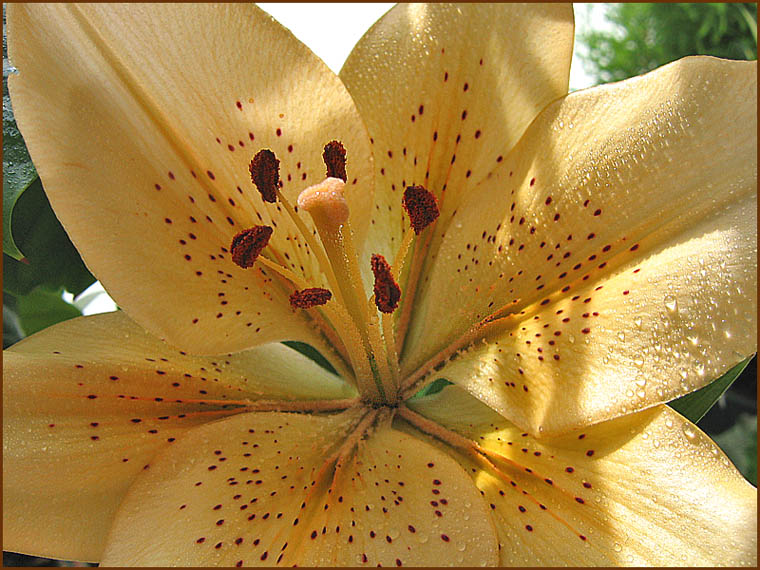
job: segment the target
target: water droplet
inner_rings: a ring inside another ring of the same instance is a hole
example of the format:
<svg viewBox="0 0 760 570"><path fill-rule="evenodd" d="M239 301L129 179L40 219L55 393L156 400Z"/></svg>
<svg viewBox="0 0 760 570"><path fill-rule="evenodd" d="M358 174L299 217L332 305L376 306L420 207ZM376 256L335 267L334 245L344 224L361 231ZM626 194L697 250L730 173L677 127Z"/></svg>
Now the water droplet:
<svg viewBox="0 0 760 570"><path fill-rule="evenodd" d="M622 548L622 546L618 543L614 543L613 548L615 551L616 552L621 552Z"/></svg>
<svg viewBox="0 0 760 570"><path fill-rule="evenodd" d="M643 320L641 316L635 316L633 320L634 323L637 328L641 328Z"/></svg>
<svg viewBox="0 0 760 570"><path fill-rule="evenodd" d="M642 356L638 355L636 355L633 360L634 364L638 367L640 367L644 364L644 360Z"/></svg>
<svg viewBox="0 0 760 570"><path fill-rule="evenodd" d="M672 295L669 294L664 297L664 302L667 309L672 312L676 312L678 308L677 306L677 302L676 298Z"/></svg>
<svg viewBox="0 0 760 570"><path fill-rule="evenodd" d="M696 433L695 431L690 424L685 424L682 426L682 430L687 439L691 441L693 441L696 437Z"/></svg>
<svg viewBox="0 0 760 570"><path fill-rule="evenodd" d="M673 422L669 417L665 422L666 427L671 428L673 427Z"/></svg>
<svg viewBox="0 0 760 570"><path fill-rule="evenodd" d="M624 331L619 331L621 332L618 332L617 336L620 341L623 342L625 341L625 335Z"/></svg>

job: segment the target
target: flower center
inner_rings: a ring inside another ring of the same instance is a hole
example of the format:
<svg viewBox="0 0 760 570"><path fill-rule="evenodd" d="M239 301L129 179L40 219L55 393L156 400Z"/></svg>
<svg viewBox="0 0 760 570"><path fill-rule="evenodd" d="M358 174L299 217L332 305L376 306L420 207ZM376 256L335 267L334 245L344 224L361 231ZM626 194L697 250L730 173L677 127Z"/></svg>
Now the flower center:
<svg viewBox="0 0 760 570"><path fill-rule="evenodd" d="M389 264L383 256L374 253L371 258L371 269L374 276L373 294L368 299L362 283L359 259L351 226L348 204L344 196L346 176L346 150L339 141L331 141L324 147L323 156L327 171L323 181L304 190L298 195L297 208L310 216L316 231L315 237L280 191L279 161L271 150L263 149L253 157L249 168L252 181L265 202L279 202L290 217L315 255L330 288L314 287L306 279L275 261L279 256L267 254L268 243L274 230L267 226L255 226L238 233L232 240L231 249L233 261L242 268L249 268L259 263L276 272L284 286L290 289L289 298L292 307L308 314L350 365L363 401L372 405L395 405L399 400L401 388L399 362L393 314L402 300L402 290L395 278L400 275L412 240L437 219L439 213L435 197L422 186L411 186L405 191L402 204L408 215L411 226L404 237L393 264Z"/></svg>

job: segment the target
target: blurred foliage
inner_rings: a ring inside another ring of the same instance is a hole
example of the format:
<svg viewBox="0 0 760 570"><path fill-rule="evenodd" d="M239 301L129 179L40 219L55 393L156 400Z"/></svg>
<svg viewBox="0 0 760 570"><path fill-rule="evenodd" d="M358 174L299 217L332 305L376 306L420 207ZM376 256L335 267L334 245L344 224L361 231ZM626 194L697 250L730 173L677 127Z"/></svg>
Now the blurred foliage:
<svg viewBox="0 0 760 570"><path fill-rule="evenodd" d="M625 3L607 5L606 18L615 25L613 30L594 30L580 35L581 55L585 70L602 82L618 81L647 72L672 61L690 55L709 55L730 59L757 59L757 4L747 3L726 4L722 3Z"/></svg>

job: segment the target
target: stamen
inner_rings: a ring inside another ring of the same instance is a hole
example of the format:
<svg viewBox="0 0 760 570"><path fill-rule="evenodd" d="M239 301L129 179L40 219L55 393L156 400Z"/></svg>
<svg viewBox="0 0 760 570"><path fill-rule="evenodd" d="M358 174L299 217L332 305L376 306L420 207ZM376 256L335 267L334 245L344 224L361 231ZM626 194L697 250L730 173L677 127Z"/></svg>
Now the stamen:
<svg viewBox="0 0 760 570"><path fill-rule="evenodd" d="M273 203L276 202L277 189L279 184L279 161L271 150L267 149L263 149L254 156L249 166L252 181L256 186L262 197L265 202Z"/></svg>
<svg viewBox="0 0 760 570"><path fill-rule="evenodd" d="M339 178L345 182L347 180L346 167L346 150L339 141L333 140L324 147L323 159L327 167L327 172L326 176L330 178Z"/></svg>
<svg viewBox="0 0 760 570"><path fill-rule="evenodd" d="M243 268L248 268L252 267L263 249L268 243L273 231L272 227L266 226L254 226L254 227L244 230L233 237L230 248L233 262Z"/></svg>
<svg viewBox="0 0 760 570"><path fill-rule="evenodd" d="M401 294L401 290L399 286L395 281L391 272L391 268L383 256L378 254L373 254L371 258L371 268L375 278L374 287L375 303L379 311L386 313L392 313L398 306Z"/></svg>
<svg viewBox="0 0 760 570"><path fill-rule="evenodd" d="M406 188L403 197L402 204L409 217L411 225L416 234L420 234L420 232L435 221L439 215L439 211L437 201L434 195L422 186L411 186Z"/></svg>
<svg viewBox="0 0 760 570"><path fill-rule="evenodd" d="M320 288L306 288L308 289L298 290L292 293L289 298L290 303L294 308L307 309L325 304L332 298L332 294L328 289Z"/></svg>

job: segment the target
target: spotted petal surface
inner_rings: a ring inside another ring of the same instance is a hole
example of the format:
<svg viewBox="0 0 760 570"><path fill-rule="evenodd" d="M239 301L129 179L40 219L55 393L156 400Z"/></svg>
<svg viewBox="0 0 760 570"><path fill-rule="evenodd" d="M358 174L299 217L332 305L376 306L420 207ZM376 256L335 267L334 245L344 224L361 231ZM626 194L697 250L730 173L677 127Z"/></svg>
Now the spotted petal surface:
<svg viewBox="0 0 760 570"><path fill-rule="evenodd" d="M352 100L337 77L290 33L253 5L179 6L155 5L38 5L12 6L8 14L10 56L19 73L8 78L16 117L54 210L88 265L117 302L151 332L191 351L208 354L239 350L273 340L313 338L310 329L290 311L287 288L267 270L237 268L228 252L233 235L254 225L265 224L275 229L266 255L319 286L325 281L308 243L279 205L264 204L251 182L247 165L258 149L271 148L279 159L282 190L292 203L302 189L325 178L321 147L331 139L340 139L349 151L348 199L359 241L366 228L374 183L368 138Z"/></svg>
<svg viewBox="0 0 760 570"><path fill-rule="evenodd" d="M187 356L150 336L119 312L66 321L19 343L4 353L3 406L3 474L3 543L16 551L80 560L98 561L112 520L129 486L150 468L155 454L177 442L190 428L241 412L241 405L264 398L309 399L353 397L353 392L346 384L291 349L281 345L264 346L231 356L208 358Z"/></svg>
<svg viewBox="0 0 760 570"><path fill-rule="evenodd" d="M665 405L552 438L535 439L456 387L447 387L443 392L410 405L413 409L477 442L492 463L492 469L472 464L468 470L490 508L500 537L500 565L529 566L601 565L606 566L736 566L757 564L757 494L716 445L695 426Z"/></svg>
<svg viewBox="0 0 760 570"><path fill-rule="evenodd" d="M244 414L196 429L155 462L129 493L117 517L102 564L107 565L187 565L262 566L321 565L382 566L459 564L466 557L471 564L495 564L497 560L496 535L478 491L462 468L440 450L385 425L372 432L336 472L328 458L351 433L367 410L356 408L337 415L325 416L273 413ZM447 506L434 508L430 499L444 500ZM466 510L472 515L468 522L459 515Z"/></svg>
<svg viewBox="0 0 760 570"><path fill-rule="evenodd" d="M504 165L455 216L425 284L412 323L404 367L409 373L487 315L503 317L501 328L441 372L526 429L554 431L605 419L664 401L705 384L755 350L756 308L756 88L754 63L730 63L708 58L686 59L634 80L573 94L549 107L537 120Z"/></svg>
<svg viewBox="0 0 760 570"><path fill-rule="evenodd" d="M380 253L391 259L408 224L400 204L405 186L422 184L439 197L445 220L465 195L497 165L544 106L567 92L573 36L573 17L571 5L553 4L511 5L508 9L497 4L397 4L362 37L339 74L354 98L373 138L377 189L367 254Z"/></svg>

